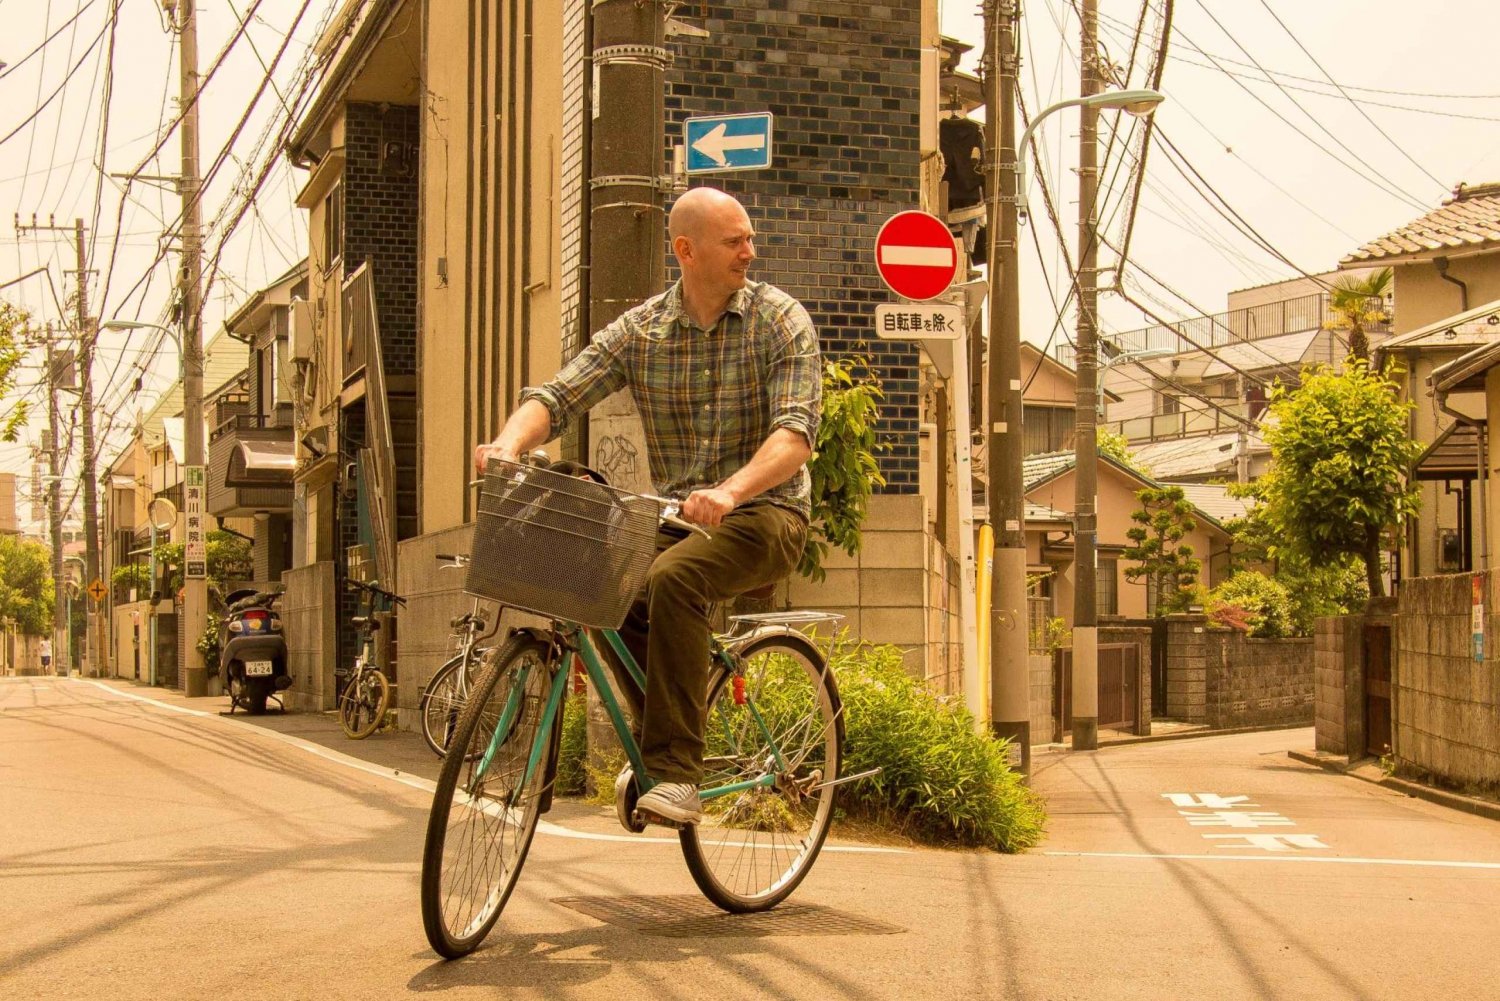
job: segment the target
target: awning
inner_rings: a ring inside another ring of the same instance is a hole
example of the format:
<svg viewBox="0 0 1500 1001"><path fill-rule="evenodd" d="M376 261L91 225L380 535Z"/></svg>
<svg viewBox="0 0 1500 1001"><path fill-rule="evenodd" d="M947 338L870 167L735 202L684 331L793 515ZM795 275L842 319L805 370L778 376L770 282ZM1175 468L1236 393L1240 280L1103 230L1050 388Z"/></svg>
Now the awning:
<svg viewBox="0 0 1500 1001"><path fill-rule="evenodd" d="M295 447L293 441L255 440L241 440L230 454L225 480L226 487L290 487L296 464Z"/></svg>
<svg viewBox="0 0 1500 1001"><path fill-rule="evenodd" d="M1477 477L1480 464L1478 431L1470 425L1455 422L1439 435L1435 441L1421 454L1415 465L1415 479L1420 480L1438 481L1449 480L1471 480Z"/></svg>
<svg viewBox="0 0 1500 1001"><path fill-rule="evenodd" d="M185 421L183 417L162 417L162 424L164 432L173 460L180 466L187 464L185 454L185 435L184 431Z"/></svg>

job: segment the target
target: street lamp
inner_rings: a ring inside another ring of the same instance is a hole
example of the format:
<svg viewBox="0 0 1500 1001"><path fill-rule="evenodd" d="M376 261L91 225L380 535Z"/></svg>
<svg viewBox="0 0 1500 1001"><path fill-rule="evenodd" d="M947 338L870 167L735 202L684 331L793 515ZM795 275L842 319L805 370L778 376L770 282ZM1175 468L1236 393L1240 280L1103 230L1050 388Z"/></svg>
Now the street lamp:
<svg viewBox="0 0 1500 1001"><path fill-rule="evenodd" d="M102 323L99 329L125 331L141 329L152 329L161 331L172 339L174 344L178 351L179 371L180 375L183 361L180 335L178 331L166 326L149 322L118 319L112 319Z"/></svg>
<svg viewBox="0 0 1500 1001"><path fill-rule="evenodd" d="M1020 301L1018 223L1027 213L1025 166L1028 145L1041 120L1067 107L1120 109L1134 115L1150 114L1165 98L1159 91L1141 89L1109 91L1056 102L1040 111L1015 143L1015 72L1013 60L991 58L987 103L1001 127L990 131L989 166L990 215L988 260L992 275L989 349L988 510L996 545L992 567L990 636L991 726L997 736L1010 739L1019 752L1021 770L1030 772L1030 695L1024 482L1023 381L1020 352ZM1078 419L1087 406L1090 444L1096 431L1094 367L1078 366ZM1013 51L1015 25L1011 18L993 18L987 33L992 54ZM1075 475L1082 495L1085 470L1091 475L1095 466L1080 459ZM1094 280L1080 265L1080 287ZM1094 487L1090 478L1087 507L1091 512ZM1079 355L1085 351L1080 321ZM1092 198L1083 210L1092 218ZM1094 565L1091 545L1086 565ZM1093 738L1086 738L1081 746L1093 746ZM1091 712L1097 725L1097 706Z"/></svg>
<svg viewBox="0 0 1500 1001"><path fill-rule="evenodd" d="M1122 110L1133 116L1140 117L1152 114L1158 105L1165 100L1165 94L1147 88L1104 92L1084 97L1067 99L1048 106L1035 116L1022 135L1016 151L1016 193L1018 214L1024 220L1028 214L1028 204L1026 192L1026 150L1034 132L1043 119L1057 111L1074 106L1103 110Z"/></svg>

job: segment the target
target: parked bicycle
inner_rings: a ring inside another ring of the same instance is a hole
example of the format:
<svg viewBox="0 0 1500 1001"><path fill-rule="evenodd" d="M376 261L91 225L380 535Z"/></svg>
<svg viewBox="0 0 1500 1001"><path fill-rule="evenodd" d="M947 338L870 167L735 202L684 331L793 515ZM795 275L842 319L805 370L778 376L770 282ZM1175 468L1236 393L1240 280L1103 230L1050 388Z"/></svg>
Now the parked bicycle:
<svg viewBox="0 0 1500 1001"><path fill-rule="evenodd" d="M342 688L337 703L340 724L347 737L354 739L363 739L375 731L384 719L389 706L391 685L376 663L374 637L380 626L378 614L406 604L405 599L372 583L346 578L346 589L362 591L367 595L367 614L353 617L352 624L361 637L360 650Z"/></svg>
<svg viewBox="0 0 1500 1001"><path fill-rule="evenodd" d="M462 709L467 702L472 684L481 665L491 648L483 644L493 636L494 629L488 630L488 613L479 599L475 597L472 610L450 621L458 652L436 671L426 685L419 701L419 711L424 739L436 755L443 756L452 740ZM444 569L468 567L469 559L466 555L438 554L437 559L444 562Z"/></svg>
<svg viewBox="0 0 1500 1001"><path fill-rule="evenodd" d="M475 950L499 918L521 871L541 814L549 811L560 746L560 711L576 657L597 692L629 762L616 781L616 812L623 826L639 834L646 826L634 805L652 784L631 728L604 677L603 650L644 690L644 676L617 631L652 562L659 523L703 531L677 517L676 503L529 466L492 459L483 482L466 591L551 619L549 627L515 629L474 680L439 776L425 840L421 889L422 921L431 946L444 957L455 958ZM807 875L829 832L837 786L872 773L839 777L844 722L836 682L819 648L798 629L841 618L817 611L735 616L729 632L712 640L702 822L678 829L688 871L707 898L728 912L766 911L788 897Z"/></svg>

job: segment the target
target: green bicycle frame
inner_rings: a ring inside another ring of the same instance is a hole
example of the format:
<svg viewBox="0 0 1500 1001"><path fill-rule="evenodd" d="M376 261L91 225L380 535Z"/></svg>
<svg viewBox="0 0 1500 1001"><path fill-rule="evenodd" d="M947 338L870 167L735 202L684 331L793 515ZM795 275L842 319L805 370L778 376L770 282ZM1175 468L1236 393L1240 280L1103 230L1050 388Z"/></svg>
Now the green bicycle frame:
<svg viewBox="0 0 1500 1001"><path fill-rule="evenodd" d="M564 634L572 643L588 677L598 694L629 761L642 793L657 783L646 772L640 750L605 674L606 669L589 634L578 626L568 626ZM530 752L526 772L516 791L527 788L546 751L551 728L556 722L571 673L560 669L555 672L539 729ZM771 751L776 769L760 778L701 789L700 798L704 800L775 784L777 773L787 768L782 754L753 701L747 697L747 709ZM524 666L512 686L500 718L485 754L474 774L476 783L486 774L521 709L521 699L532 667ZM644 674L616 630L600 629L599 633L636 683L644 690ZM716 642L712 653L726 668L734 669L733 655ZM726 732L734 751L734 737Z"/></svg>

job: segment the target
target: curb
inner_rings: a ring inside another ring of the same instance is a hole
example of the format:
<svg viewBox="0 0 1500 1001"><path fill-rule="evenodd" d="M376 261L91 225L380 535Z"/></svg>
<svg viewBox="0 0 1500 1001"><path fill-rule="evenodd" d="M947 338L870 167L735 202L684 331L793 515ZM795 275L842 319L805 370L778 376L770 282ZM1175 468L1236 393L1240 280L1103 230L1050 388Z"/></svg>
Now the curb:
<svg viewBox="0 0 1500 1001"><path fill-rule="evenodd" d="M1288 757L1299 762L1315 766L1335 774L1345 775L1439 805L1500 822L1500 804L1452 792L1394 776L1360 774L1360 764L1341 764L1345 759L1320 755L1316 752L1288 750Z"/></svg>
<svg viewBox="0 0 1500 1001"><path fill-rule="evenodd" d="M1199 729L1159 734L1125 737L1098 741L1099 748L1145 743L1242 734L1306 728L1310 724L1302 722L1257 725L1217 729Z"/></svg>

